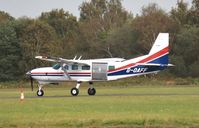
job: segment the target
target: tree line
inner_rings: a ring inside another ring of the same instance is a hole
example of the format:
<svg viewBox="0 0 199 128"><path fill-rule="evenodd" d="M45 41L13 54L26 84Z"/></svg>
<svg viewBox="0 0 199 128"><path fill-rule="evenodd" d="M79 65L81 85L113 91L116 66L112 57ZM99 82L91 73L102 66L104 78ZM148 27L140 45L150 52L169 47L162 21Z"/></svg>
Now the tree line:
<svg viewBox="0 0 199 128"><path fill-rule="evenodd" d="M34 56L41 55L52 56L66 58L72 58L76 55L79 56L83 56L83 59L93 58L116 57L127 58L127 59L148 53L159 32L166 32L170 33L170 63L177 65L168 72L175 76L184 77L188 76L195 77L199 77L199 0L193 0L190 8L183 0L176 2L177 6L172 8L168 13L161 9L157 4L153 3L143 7L141 13L135 16L123 8L121 0L93 0L83 2L79 7L80 17L78 18L69 12L62 9L55 9L48 12L42 12L39 17L32 19L27 17L23 17L16 19L4 11L0 11L0 81L17 80L24 78L24 74L31 69L46 65L50 65L53 63L43 62L35 59Z"/></svg>

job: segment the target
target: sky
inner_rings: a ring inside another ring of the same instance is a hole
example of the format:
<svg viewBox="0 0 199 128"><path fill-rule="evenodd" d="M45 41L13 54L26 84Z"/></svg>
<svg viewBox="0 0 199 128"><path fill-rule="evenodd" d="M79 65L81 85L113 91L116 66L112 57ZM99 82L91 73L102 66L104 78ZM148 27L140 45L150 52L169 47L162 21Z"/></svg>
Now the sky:
<svg viewBox="0 0 199 128"><path fill-rule="evenodd" d="M90 1L88 0L0 0L0 11L4 11L8 13L12 16L16 18L23 17L35 18L40 16L41 12L47 12L52 10L53 9L59 9L63 8L66 11L68 11L74 15L78 17L79 17L79 7L83 1ZM134 15L139 14L140 14L142 6L146 6L150 3L157 3L161 8L167 12L169 12L170 11L172 7L176 7L177 0L123 0L122 3L123 7L128 11L134 14ZM183 0L189 4L190 7L192 0Z"/></svg>

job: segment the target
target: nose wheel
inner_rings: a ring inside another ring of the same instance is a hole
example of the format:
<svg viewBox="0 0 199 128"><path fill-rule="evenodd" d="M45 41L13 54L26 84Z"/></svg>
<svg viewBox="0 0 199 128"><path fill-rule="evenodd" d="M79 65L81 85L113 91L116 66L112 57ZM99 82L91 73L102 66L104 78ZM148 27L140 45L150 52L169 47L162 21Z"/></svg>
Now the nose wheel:
<svg viewBox="0 0 199 128"><path fill-rule="evenodd" d="M37 96L43 96L44 95L44 91L42 89L37 91Z"/></svg>
<svg viewBox="0 0 199 128"><path fill-rule="evenodd" d="M39 83L38 88L39 88L37 92L37 96L41 97L42 96L44 95L44 91L42 89L43 85L40 85Z"/></svg>
<svg viewBox="0 0 199 128"><path fill-rule="evenodd" d="M81 82L82 81L78 81L76 87L72 88L71 91L71 95L73 96L77 96L79 93L79 89Z"/></svg>
<svg viewBox="0 0 199 128"><path fill-rule="evenodd" d="M71 95L73 96L77 96L79 93L79 89L75 88L72 88L71 91Z"/></svg>

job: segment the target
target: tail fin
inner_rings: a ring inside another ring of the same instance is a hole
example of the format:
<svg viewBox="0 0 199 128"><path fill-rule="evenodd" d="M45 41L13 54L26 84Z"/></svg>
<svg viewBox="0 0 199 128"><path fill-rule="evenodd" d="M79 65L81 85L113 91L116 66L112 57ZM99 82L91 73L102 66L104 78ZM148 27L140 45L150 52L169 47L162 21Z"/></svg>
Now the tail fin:
<svg viewBox="0 0 199 128"><path fill-rule="evenodd" d="M168 49L169 43L169 34L167 33L159 33L158 37L156 38L155 42L152 47L148 55L153 57L154 59L150 62L147 63L162 64L166 64L167 66L168 62L168 58L169 48Z"/></svg>

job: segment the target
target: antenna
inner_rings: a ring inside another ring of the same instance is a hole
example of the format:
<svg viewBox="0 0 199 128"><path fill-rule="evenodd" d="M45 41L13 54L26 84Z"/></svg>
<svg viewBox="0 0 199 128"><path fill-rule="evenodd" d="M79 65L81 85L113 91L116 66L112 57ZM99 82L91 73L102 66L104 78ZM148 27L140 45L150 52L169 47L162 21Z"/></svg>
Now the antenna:
<svg viewBox="0 0 199 128"><path fill-rule="evenodd" d="M76 56L77 58L76 54L75 57L74 56L73 60L76 60Z"/></svg>
<svg viewBox="0 0 199 128"><path fill-rule="evenodd" d="M79 60L83 57L81 56L77 59Z"/></svg>

